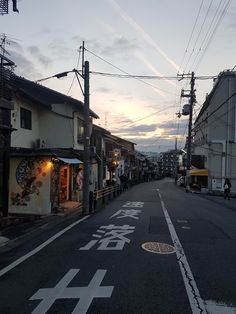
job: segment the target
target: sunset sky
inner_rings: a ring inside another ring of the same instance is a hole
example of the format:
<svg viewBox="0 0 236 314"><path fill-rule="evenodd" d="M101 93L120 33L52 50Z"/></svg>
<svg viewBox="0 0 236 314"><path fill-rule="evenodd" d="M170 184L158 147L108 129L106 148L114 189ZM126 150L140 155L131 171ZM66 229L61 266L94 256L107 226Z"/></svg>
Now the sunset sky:
<svg viewBox="0 0 236 314"><path fill-rule="evenodd" d="M186 102L186 99L180 100L180 92L182 88L189 89L189 81L185 79L180 81L174 79L178 73L190 73L194 71L197 77L206 76L215 76L225 69L232 69L236 64L235 52L236 48L235 34L236 30L236 5L233 1L223 0L112 0L18 0L19 15L10 10L8 15L0 16L1 37L6 34L8 41L5 47L9 53L8 57L17 64L16 73L30 80L36 80L76 68L81 69L81 56L78 49L85 41L85 60L90 61L90 71L106 73L157 76L164 76L170 79L145 79L125 78L91 74L90 79L90 106L101 118L94 123L106 128L114 134L137 143L136 150L147 151L165 151L174 147L175 138L178 137L178 147L181 148L185 145L187 117L177 118L176 114ZM78 99L83 100L79 86L72 73L65 78L59 80L55 78L40 83L46 86ZM200 109L206 94L210 92L213 82L212 78L207 80L196 79L196 91L197 103L194 108L194 118Z"/></svg>

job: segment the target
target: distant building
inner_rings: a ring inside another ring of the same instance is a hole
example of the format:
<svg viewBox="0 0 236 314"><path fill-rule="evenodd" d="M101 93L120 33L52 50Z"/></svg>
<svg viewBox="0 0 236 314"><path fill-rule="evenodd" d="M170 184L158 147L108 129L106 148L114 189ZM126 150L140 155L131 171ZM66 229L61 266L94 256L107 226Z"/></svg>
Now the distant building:
<svg viewBox="0 0 236 314"><path fill-rule="evenodd" d="M161 152L159 157L160 165L160 173L162 177L174 177L177 173L177 171L179 163L179 159L180 151L178 150L170 150L166 152Z"/></svg>

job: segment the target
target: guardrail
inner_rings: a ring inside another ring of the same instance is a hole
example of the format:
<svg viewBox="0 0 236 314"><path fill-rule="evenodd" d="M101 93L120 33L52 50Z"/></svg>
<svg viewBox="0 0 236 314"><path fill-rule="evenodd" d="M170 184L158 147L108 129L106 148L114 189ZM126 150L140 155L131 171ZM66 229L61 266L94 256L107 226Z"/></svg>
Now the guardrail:
<svg viewBox="0 0 236 314"><path fill-rule="evenodd" d="M121 190L121 186L117 184L117 185L112 186L108 187L92 192L91 197L91 203L92 209L96 209L94 210L101 208L104 204L108 203L111 199L117 196L122 192Z"/></svg>

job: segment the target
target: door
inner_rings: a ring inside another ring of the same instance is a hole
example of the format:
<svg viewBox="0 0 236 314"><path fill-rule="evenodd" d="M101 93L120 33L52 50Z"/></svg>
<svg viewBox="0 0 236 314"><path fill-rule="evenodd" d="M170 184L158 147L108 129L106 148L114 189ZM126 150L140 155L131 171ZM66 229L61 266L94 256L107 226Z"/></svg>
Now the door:
<svg viewBox="0 0 236 314"><path fill-rule="evenodd" d="M67 165L60 167L60 202L64 202L69 199L69 166Z"/></svg>

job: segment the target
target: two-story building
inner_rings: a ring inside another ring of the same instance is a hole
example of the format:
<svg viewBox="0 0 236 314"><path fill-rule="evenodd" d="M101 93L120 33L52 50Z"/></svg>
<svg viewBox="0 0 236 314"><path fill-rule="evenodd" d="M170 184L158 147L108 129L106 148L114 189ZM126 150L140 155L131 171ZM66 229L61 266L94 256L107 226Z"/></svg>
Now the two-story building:
<svg viewBox="0 0 236 314"><path fill-rule="evenodd" d="M78 203L82 188L83 178L83 103L77 100L23 78L13 75L12 82L14 109L12 112L11 121L12 126L15 130L11 136L10 170L9 183L9 213L46 214L56 211L60 208L65 208L70 207L72 202ZM92 129L92 118L99 118L94 112L90 110L91 122Z"/></svg>

